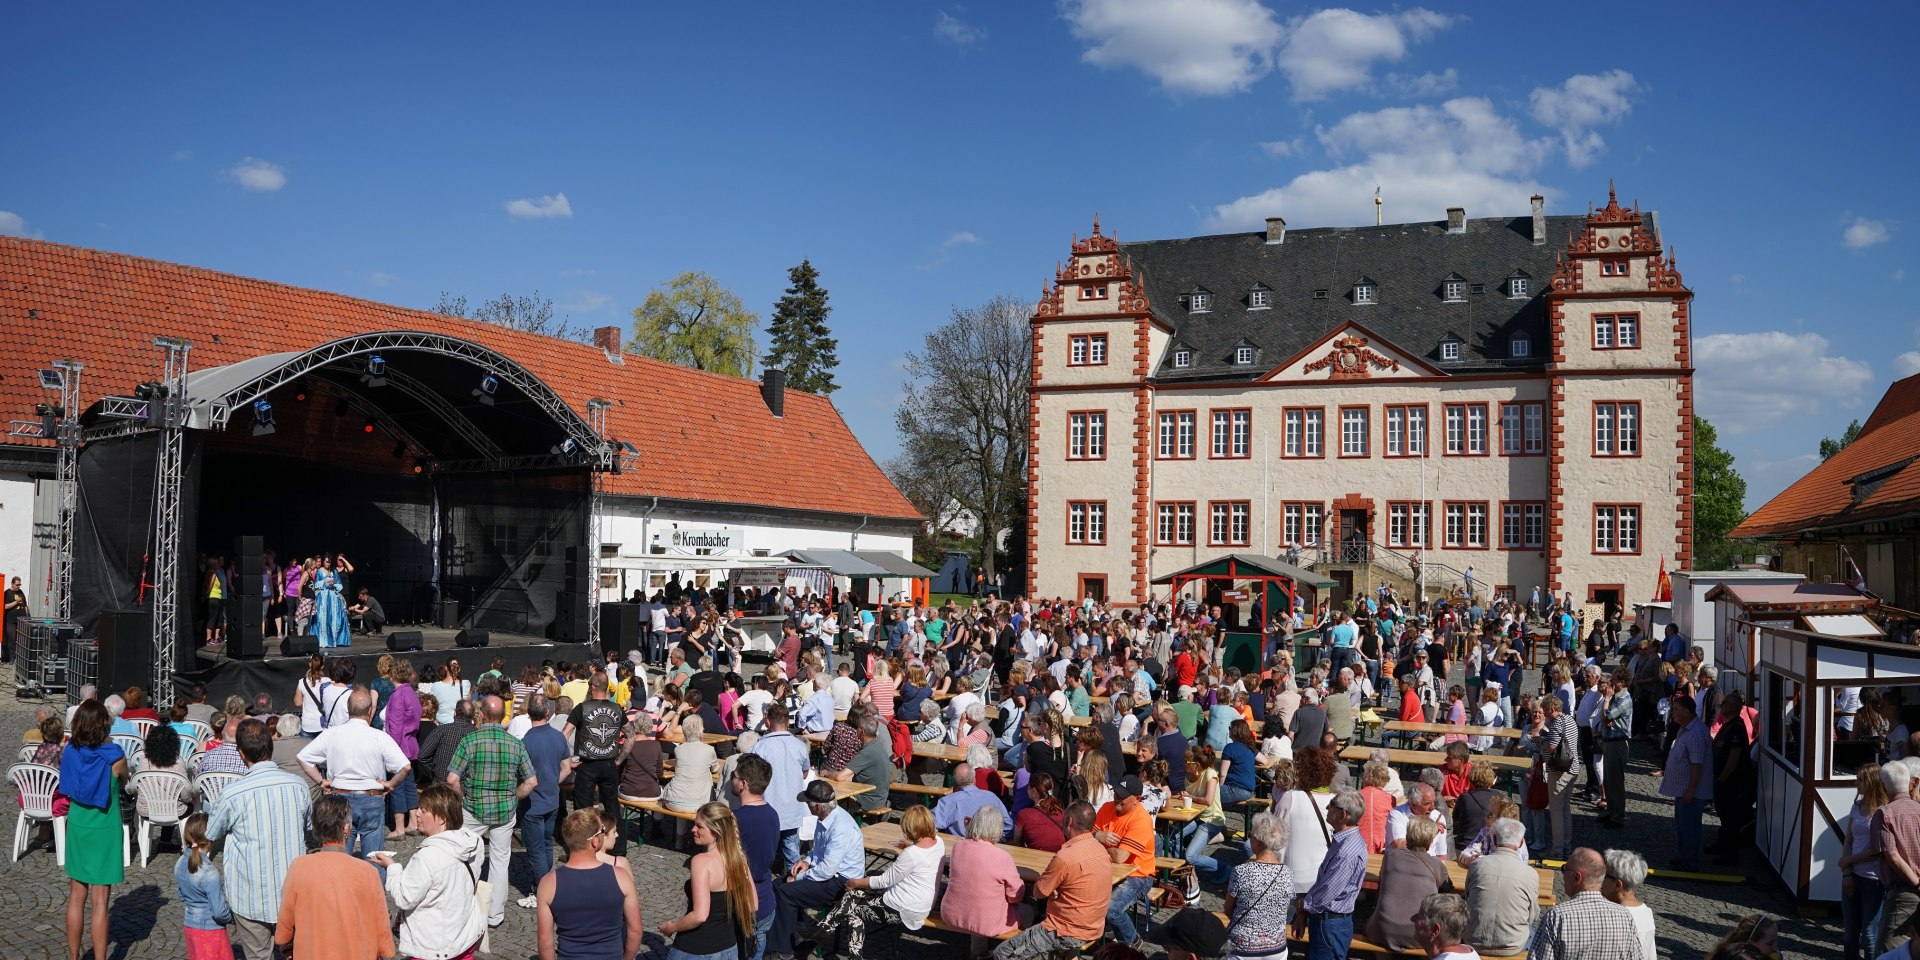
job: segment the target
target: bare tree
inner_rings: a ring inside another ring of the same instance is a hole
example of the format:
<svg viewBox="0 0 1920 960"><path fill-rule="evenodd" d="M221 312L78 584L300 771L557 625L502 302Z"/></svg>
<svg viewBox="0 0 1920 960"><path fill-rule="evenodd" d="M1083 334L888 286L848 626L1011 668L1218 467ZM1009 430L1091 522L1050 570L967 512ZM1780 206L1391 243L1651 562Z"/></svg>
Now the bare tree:
<svg viewBox="0 0 1920 960"><path fill-rule="evenodd" d="M554 304L550 298L543 298L537 290L530 295L515 296L505 292L497 298L485 301L476 308L469 309L468 298L443 291L434 312L478 320L520 330L563 339L583 341L591 340L588 328L573 325L564 314L557 322L554 318Z"/></svg>
<svg viewBox="0 0 1920 960"><path fill-rule="evenodd" d="M922 350L906 356L907 377L895 418L904 449L892 473L904 492L932 517L944 517L951 502L979 520L980 569L990 583L997 578L996 548L1000 532L1022 523L1028 456L1032 305L1014 298L998 296L977 307L954 307L950 321L926 336Z"/></svg>

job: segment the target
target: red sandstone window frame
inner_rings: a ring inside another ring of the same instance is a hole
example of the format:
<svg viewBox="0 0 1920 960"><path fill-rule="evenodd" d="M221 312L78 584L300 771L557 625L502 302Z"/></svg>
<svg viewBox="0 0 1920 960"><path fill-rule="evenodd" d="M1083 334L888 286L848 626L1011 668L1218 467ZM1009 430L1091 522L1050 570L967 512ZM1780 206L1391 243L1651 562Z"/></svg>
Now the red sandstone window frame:
<svg viewBox="0 0 1920 960"><path fill-rule="evenodd" d="M1433 501L1407 500L1389 500L1386 505L1387 529L1387 547L1427 550L1433 549L1432 539L1433 527ZM1394 540L1393 525L1393 512L1395 507L1404 507L1407 511L1406 529L1398 542ZM1420 516L1424 519L1422 542L1413 542L1415 507L1421 508Z"/></svg>
<svg viewBox="0 0 1920 960"><path fill-rule="evenodd" d="M1603 459L1638 459L1643 455L1645 444L1645 424L1643 403L1638 400L1597 400L1592 402L1591 418L1589 422L1592 433L1591 445L1593 457ZM1622 444L1621 418L1620 413L1623 408L1631 408L1633 412L1634 432L1634 450L1630 453L1620 452ZM1610 448L1604 451L1601 446L1600 417L1602 408L1609 409L1610 425L1609 432Z"/></svg>
<svg viewBox="0 0 1920 960"><path fill-rule="evenodd" d="M1442 534L1440 548L1448 550L1483 551L1490 549L1493 519L1489 501L1461 500L1446 500L1442 502L1440 530ZM1460 530L1461 536L1457 543L1452 540L1449 526L1448 511L1459 506L1461 519ZM1481 541L1476 544L1472 538L1473 507L1479 507L1482 512Z"/></svg>
<svg viewBox="0 0 1920 960"><path fill-rule="evenodd" d="M1238 460L1251 458L1252 408L1248 407L1209 408L1209 460ZM1219 420L1223 414L1227 417L1224 446L1221 441L1222 433ZM1240 451L1235 453L1235 442L1240 441ZM1238 429L1244 423L1244 431Z"/></svg>
<svg viewBox="0 0 1920 960"><path fill-rule="evenodd" d="M1502 500L1498 502L1499 511L1497 520L1490 516L1490 524L1498 522L1500 526L1497 547L1490 548L1513 552L1536 551L1544 549L1546 520L1545 513L1545 500ZM1527 519L1526 512L1528 507L1538 507L1541 513L1541 539L1539 543L1529 545L1526 538L1527 528ZM1519 538L1516 544L1509 546L1505 534L1506 513L1510 506L1518 511ZM1490 528L1489 535L1490 543L1493 543L1493 532Z"/></svg>
<svg viewBox="0 0 1920 960"><path fill-rule="evenodd" d="M1282 408L1282 450L1281 459L1324 459L1326 455L1326 429L1325 406L1288 406ZM1300 419L1299 453L1287 453L1287 432L1289 419L1297 414ZM1319 421L1317 431L1309 429L1309 413L1318 415ZM1308 440L1317 433L1314 453L1307 453Z"/></svg>
<svg viewBox="0 0 1920 960"><path fill-rule="evenodd" d="M1383 457L1389 459L1420 459L1430 452L1432 426L1429 403L1383 404ZM1401 416L1401 452L1395 454L1392 440L1392 417L1397 410ZM1420 452L1413 452L1412 411L1419 410L1420 428Z"/></svg>
<svg viewBox="0 0 1920 960"><path fill-rule="evenodd" d="M1324 530L1327 514L1325 501L1309 501L1287 500L1282 502L1282 527L1281 548L1293 545L1304 547L1319 547L1324 539ZM1299 514L1300 537L1297 541L1289 540L1286 527L1288 512L1296 510Z"/></svg>
<svg viewBox="0 0 1920 960"><path fill-rule="evenodd" d="M1642 503L1595 503L1593 507L1591 550L1594 556L1637 556L1641 554L1645 541L1644 511ZM1621 549L1621 518L1625 511L1632 511L1634 536L1632 550ZM1610 534L1607 549L1602 549L1600 534L1600 521L1603 514L1609 516Z"/></svg>
<svg viewBox="0 0 1920 960"><path fill-rule="evenodd" d="M1617 313L1613 314L1598 314L1592 317L1592 348L1597 351L1640 350L1644 338L1641 335L1640 315L1636 313ZM1633 330L1633 342L1629 344L1623 343L1620 333L1622 321L1626 321ZM1603 327L1603 321L1608 334L1609 345L1600 345L1600 334Z"/></svg>
<svg viewBox="0 0 1920 960"><path fill-rule="evenodd" d="M1110 354L1108 347L1108 335L1104 333L1069 334L1069 346L1068 365L1072 367L1099 366L1107 366ZM1098 344L1100 359L1096 360L1092 359L1096 342ZM1080 351L1082 359L1074 360L1076 350Z"/></svg>
<svg viewBox="0 0 1920 960"><path fill-rule="evenodd" d="M1467 458L1489 457L1493 444L1493 431L1497 425L1491 418L1491 413L1488 402L1461 402L1443 404L1442 433L1442 455L1446 457ZM1472 435L1472 414L1477 410L1481 418L1481 439L1479 452L1473 452ZM1458 410L1460 417L1460 441L1459 452L1454 451L1451 429L1451 417ZM1522 427L1524 433L1524 416Z"/></svg>
<svg viewBox="0 0 1920 960"><path fill-rule="evenodd" d="M1156 546L1193 546L1197 535L1197 502L1191 500L1171 501L1157 501L1155 505L1154 534ZM1173 539L1162 539L1162 529L1160 525L1161 512L1171 508L1173 512ZM1179 539L1179 507L1186 507L1188 528L1185 540Z"/></svg>
<svg viewBox="0 0 1920 960"><path fill-rule="evenodd" d="M1546 406L1544 401L1517 401L1499 402L1499 415L1497 420L1490 425L1490 429L1498 431L1498 438L1489 437L1490 448L1496 443L1501 457L1531 457L1544 456L1546 452ZM1509 408L1517 409L1518 413L1518 432L1520 451L1508 452L1506 445L1505 425ZM1539 449L1528 451L1527 408L1538 408L1540 423Z"/></svg>
<svg viewBox="0 0 1920 960"><path fill-rule="evenodd" d="M1067 545L1079 546L1083 545L1100 546L1107 544L1107 500L1069 500L1066 505L1064 539ZM1074 539L1074 512L1076 508L1082 509L1082 539ZM1093 516L1097 506L1100 518L1098 539L1093 538Z"/></svg>
<svg viewBox="0 0 1920 960"><path fill-rule="evenodd" d="M1338 459L1371 459L1371 407L1367 405L1340 405L1338 409L1338 432L1339 448ZM1347 411L1358 411L1362 413L1362 435L1361 452L1356 454L1347 453L1346 434Z"/></svg>
<svg viewBox="0 0 1920 960"><path fill-rule="evenodd" d="M1198 420L1196 408L1161 410L1156 413L1154 446L1156 460L1196 460ZM1163 421L1168 418L1172 418L1174 432L1172 454L1163 454L1160 430ZM1187 437L1186 452L1181 454L1179 417L1184 414L1192 418L1190 422L1191 428Z"/></svg>
<svg viewBox="0 0 1920 960"><path fill-rule="evenodd" d="M1209 522L1207 547L1247 546L1251 544L1251 500L1212 500L1208 502L1208 514ZM1233 538L1233 509L1236 505L1244 510L1245 520L1245 534L1237 540ZM1219 539L1215 537L1216 526L1214 520L1216 513L1221 508L1227 508L1226 518L1227 538Z"/></svg>
<svg viewBox="0 0 1920 960"><path fill-rule="evenodd" d="M1108 436L1106 429L1107 410L1068 410L1067 415L1067 432L1066 461L1105 461ZM1076 418L1087 418L1083 430L1083 449L1077 456L1074 451L1074 426ZM1098 456L1092 453L1092 442L1093 436L1092 425L1096 416L1100 425L1100 439Z"/></svg>

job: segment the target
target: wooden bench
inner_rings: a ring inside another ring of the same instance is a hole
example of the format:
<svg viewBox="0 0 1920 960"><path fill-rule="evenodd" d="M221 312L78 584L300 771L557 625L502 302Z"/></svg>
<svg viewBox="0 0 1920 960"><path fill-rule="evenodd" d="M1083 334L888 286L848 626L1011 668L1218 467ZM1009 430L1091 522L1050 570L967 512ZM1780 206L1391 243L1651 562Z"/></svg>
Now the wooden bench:
<svg viewBox="0 0 1920 960"><path fill-rule="evenodd" d="M935 915L929 915L923 923L923 929L934 930L970 936L983 936L960 930L945 924ZM986 939L999 940L1008 940L1019 934L1021 930L1017 928L998 935L985 937Z"/></svg>
<svg viewBox="0 0 1920 960"><path fill-rule="evenodd" d="M679 811L667 807L659 800L635 800L622 798L619 802L623 808L662 815L691 822L696 819L696 813L692 811Z"/></svg>
<svg viewBox="0 0 1920 960"><path fill-rule="evenodd" d="M1349 946L1349 955L1388 957L1427 957L1426 951L1418 949L1396 951L1371 943L1360 935L1355 935L1351 940ZM1295 937L1289 932L1289 943L1294 949L1289 952L1304 955L1307 948L1307 938ZM1509 955L1481 954L1482 960L1526 960L1527 955L1524 951L1519 954ZM1214 915L1225 925L1231 925L1227 913L1215 911Z"/></svg>
<svg viewBox="0 0 1920 960"><path fill-rule="evenodd" d="M952 788L941 786L929 786L917 783L904 781L894 783L889 786L889 795L902 793L921 796L926 798L923 802L930 806L934 804L938 798L944 797L952 793Z"/></svg>

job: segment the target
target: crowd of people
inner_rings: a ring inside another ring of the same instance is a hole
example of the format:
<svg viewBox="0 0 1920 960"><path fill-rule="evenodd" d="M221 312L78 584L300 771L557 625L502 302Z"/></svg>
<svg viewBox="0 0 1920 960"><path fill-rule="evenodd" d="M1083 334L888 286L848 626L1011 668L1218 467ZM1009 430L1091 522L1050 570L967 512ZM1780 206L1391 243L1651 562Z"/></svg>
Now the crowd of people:
<svg viewBox="0 0 1920 960"><path fill-rule="evenodd" d="M622 806L658 808L639 828L688 851L684 915L656 923L676 959L863 955L868 936L888 926L964 932L974 953L1015 960L1108 943L1113 950L1161 944L1172 957L1345 957L1354 942L1439 956L1656 957L1654 914L1637 896L1649 868L1639 852L1578 842L1627 815L1619 778L1636 737L1665 758L1661 790L1674 800L1673 866L1697 867L1704 805L1719 809L1722 847L1737 848L1751 814L1746 757L1756 721L1735 695L1720 696L1685 639L1626 636L1583 651L1576 612L1559 602L1533 612L1507 601L1409 606L1386 593L1298 618L1308 643L1274 642L1256 671L1223 666L1222 612L1186 599L1120 612L1090 604L982 601L971 606L842 612L822 599L780 605L790 620L770 665L747 672L722 614L684 597L666 625L671 642L592 662L543 664L509 677L500 658L470 681L459 659L381 657L375 678L360 678L354 660L315 657L278 714L267 694L213 708L197 690L162 719L135 689L45 717L37 731L68 803L69 940L76 957L85 932L104 957L107 887L121 879L119 798L135 769L239 774L180 827L188 955L265 958L291 943L296 956L466 958L513 905L534 912L541 957L632 958L644 941ZM1918 777L1896 760L1863 773L1847 892L1868 950L1902 947L1916 909ZM1396 709L1399 719L1461 726L1408 744L1432 749L1435 762L1404 782L1383 748L1347 765L1366 723ZM1653 658L1668 686L1664 721L1640 717L1638 678ZM899 817L886 869L869 874L864 824ZM1716 960L1765 956L1759 924L1715 952ZM1543 909L1538 863L1558 859L1565 897ZM1497 755L1527 758L1518 795L1498 789ZM508 873L517 833L532 882L517 899ZM1023 876L1012 855L1024 849L1048 855L1036 877ZM1165 904L1196 901L1208 889L1222 897L1223 915ZM403 862L385 847L407 834L423 838ZM1591 796L1595 817L1575 823L1574 794ZM1519 728L1520 737L1489 736L1480 725ZM1276 640L1291 641L1293 624L1273 618ZM914 743L954 748L919 757Z"/></svg>

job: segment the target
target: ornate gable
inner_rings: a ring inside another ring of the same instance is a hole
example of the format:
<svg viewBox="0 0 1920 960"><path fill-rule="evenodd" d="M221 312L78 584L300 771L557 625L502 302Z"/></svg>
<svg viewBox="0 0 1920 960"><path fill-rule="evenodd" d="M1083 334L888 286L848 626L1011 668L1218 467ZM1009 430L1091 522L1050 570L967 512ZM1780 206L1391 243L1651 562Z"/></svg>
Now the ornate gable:
<svg viewBox="0 0 1920 960"><path fill-rule="evenodd" d="M1051 283L1044 287L1036 309L1036 319L1051 319L1083 314L1146 314L1152 312L1143 284L1136 275L1128 258L1120 252L1116 237L1103 235L1096 214L1092 234L1084 239L1074 235L1070 260L1056 266L1056 273Z"/></svg>
<svg viewBox="0 0 1920 960"><path fill-rule="evenodd" d="M1389 379L1446 375L1409 352L1388 342L1355 323L1347 323L1266 374L1263 380L1329 380L1336 381Z"/></svg>

